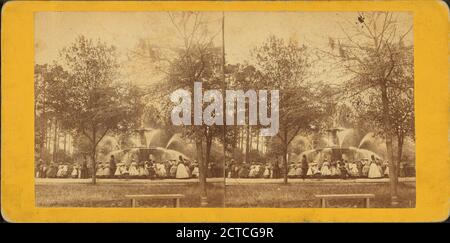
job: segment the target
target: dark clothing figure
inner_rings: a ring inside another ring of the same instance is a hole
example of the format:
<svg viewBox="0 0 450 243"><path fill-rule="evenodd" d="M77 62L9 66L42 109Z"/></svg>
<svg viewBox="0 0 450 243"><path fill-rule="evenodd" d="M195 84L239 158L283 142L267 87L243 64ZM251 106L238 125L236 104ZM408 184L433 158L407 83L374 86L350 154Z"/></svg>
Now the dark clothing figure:
<svg viewBox="0 0 450 243"><path fill-rule="evenodd" d="M114 156L111 156L109 163L110 173L110 178L113 178L117 167L116 168L116 164Z"/></svg>
<svg viewBox="0 0 450 243"><path fill-rule="evenodd" d="M83 160L82 165L81 163L80 174L80 178L83 179L88 178L89 175L88 174L87 160Z"/></svg>
<svg viewBox="0 0 450 243"><path fill-rule="evenodd" d="M302 178L305 179L307 174L308 168L308 164L307 159L305 155L304 154L301 162L302 176Z"/></svg>
<svg viewBox="0 0 450 243"><path fill-rule="evenodd" d="M348 171L346 166L345 163L341 163L340 165L339 163L339 169L341 174L339 175L341 175L341 179L347 179L348 177Z"/></svg>
<svg viewBox="0 0 450 243"><path fill-rule="evenodd" d="M275 162L274 166L273 167L273 178L279 178L280 170L278 163L279 162Z"/></svg>

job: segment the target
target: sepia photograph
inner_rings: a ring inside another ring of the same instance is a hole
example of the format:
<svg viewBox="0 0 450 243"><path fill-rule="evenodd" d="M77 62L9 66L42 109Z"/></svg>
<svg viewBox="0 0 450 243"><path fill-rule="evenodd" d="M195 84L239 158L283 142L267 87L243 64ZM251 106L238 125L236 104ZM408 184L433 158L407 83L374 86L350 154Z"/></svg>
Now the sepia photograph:
<svg viewBox="0 0 450 243"><path fill-rule="evenodd" d="M288 11L278 12L212 11L84 12L34 12L34 136L35 140L34 177L36 207L167 208L416 208L416 167L413 17L412 12L312 12Z"/></svg>

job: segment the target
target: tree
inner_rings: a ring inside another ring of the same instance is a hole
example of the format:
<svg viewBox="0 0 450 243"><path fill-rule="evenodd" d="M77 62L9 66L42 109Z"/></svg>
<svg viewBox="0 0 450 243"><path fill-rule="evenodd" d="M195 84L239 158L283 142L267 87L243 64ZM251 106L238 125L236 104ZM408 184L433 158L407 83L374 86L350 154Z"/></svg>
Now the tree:
<svg viewBox="0 0 450 243"><path fill-rule="evenodd" d="M45 154L44 151L45 144L47 139L51 140L52 135L53 137L53 145L52 158L56 163L57 153L58 130L61 130L58 121L62 119L58 111L60 111L64 106L63 100L59 98L60 94L65 90L64 81L68 79L68 74L61 66L56 63L53 64L35 65L35 97L36 125L35 129L40 128L39 130L36 130L36 142L40 144L39 149L40 154ZM48 134L48 128L50 128L50 133L54 126L53 133ZM49 151L51 146L46 146ZM50 122L50 126L46 126L48 122Z"/></svg>
<svg viewBox="0 0 450 243"><path fill-rule="evenodd" d="M314 123L324 114L325 110L324 102L327 98L321 95L320 86L313 86L307 82L308 70L311 64L308 58L307 49L304 45L300 46L297 42L292 40L286 41L271 35L260 47L255 48L253 54L256 60L256 66L262 75L262 85L270 89L279 89L280 97L279 114L280 114L278 139L281 141L282 146L284 170L284 183L287 184L287 174L288 162L287 160L288 148L290 144L300 131L307 131L314 127Z"/></svg>
<svg viewBox="0 0 450 243"><path fill-rule="evenodd" d="M57 112L66 126L78 132L88 139L90 143L90 154L93 165L93 172L92 183L96 184L96 162L97 146L108 132L126 127L133 126L136 120L136 105L130 91L130 84L118 84L116 77L118 66L115 54L115 48L100 41L95 42L83 36L79 36L76 40L67 47L61 50L60 55L60 60L69 75L67 79L61 80L58 87L63 87L53 94L53 99L54 107Z"/></svg>
<svg viewBox="0 0 450 243"><path fill-rule="evenodd" d="M410 32L412 27L402 31L398 22L398 14L390 12L375 12L371 13L361 13L355 16L355 23L349 22L350 31L342 28L345 38L337 42L331 37L329 42L331 50L328 54L338 60L342 69L349 77L345 84L345 89L348 95L358 107L363 114L371 118L385 137L387 154L387 160L389 161L391 190L391 201L393 205L397 204L397 164L394 160L393 139L397 134L400 146L406 131L411 131L413 112L413 103L412 91L413 77L412 44L406 44L412 36Z"/></svg>
<svg viewBox="0 0 450 243"><path fill-rule="evenodd" d="M157 107L159 120L165 127L172 131L181 132L183 136L194 141L196 146L196 156L199 163L199 182L201 194L201 206L207 205L206 175L207 164L209 160L210 152L213 139L218 137L224 129L218 126L196 125L182 126L174 128L170 120L170 113L173 106L172 102L166 98L174 91L181 88L192 92L194 84L194 82L201 82L204 89L213 89L222 88L221 78L222 66L221 49L215 46L213 42L216 35L211 35L208 27L208 23L203 13L197 12L182 12L178 13L168 13L169 20L175 30L176 37L181 44L170 48L163 48L154 43L145 40L141 40L132 52L132 57L141 60L145 60L150 70L163 75L163 82L159 83L157 92L148 93L152 98L146 105Z"/></svg>

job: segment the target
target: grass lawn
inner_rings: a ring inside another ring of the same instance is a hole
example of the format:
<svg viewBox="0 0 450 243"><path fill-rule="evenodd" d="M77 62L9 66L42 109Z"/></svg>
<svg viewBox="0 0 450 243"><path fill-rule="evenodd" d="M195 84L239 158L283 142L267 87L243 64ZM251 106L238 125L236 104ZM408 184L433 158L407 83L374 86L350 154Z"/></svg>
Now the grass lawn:
<svg viewBox="0 0 450 243"><path fill-rule="evenodd" d="M61 184L50 184L36 185L36 205L39 207L131 207L130 199L123 198L125 194L172 194L176 193L185 194L187 198L181 199L181 207L200 207L200 192L197 184L176 185L172 184L164 185L140 184L99 184L95 185L89 184L72 184L65 183ZM208 201L210 207L223 207L223 201L224 189L222 184L217 184L208 183ZM172 200L137 200L138 207L172 207Z"/></svg>
<svg viewBox="0 0 450 243"><path fill-rule="evenodd" d="M341 194L364 193L370 193L375 194L375 198L371 200L371 207L382 208L391 207L390 202L389 183L366 183L352 184L348 183L326 184L305 184L298 183L289 185L275 184L257 184L235 185L227 185L225 201L227 207L289 207L303 208L320 207L319 201L313 196L316 194ZM400 203L397 207L415 207L416 196L415 189L415 183L399 183L398 191ZM344 207L364 207L364 199L338 199L336 200L327 200L328 207L335 207L339 208Z"/></svg>
<svg viewBox="0 0 450 243"><path fill-rule="evenodd" d="M286 185L278 184L255 184L227 185L225 198L223 184L219 183L208 183L208 195L209 207L223 207L224 199L227 207L270 207L315 208L320 207L318 200L313 197L317 194L375 193L375 198L371 200L371 207L382 208L390 207L389 183L320 183L316 184L306 183L294 183ZM180 193L186 195L186 198L181 200L181 207L200 207L200 195L198 184L194 183L184 184L169 184L165 185L157 184L101 184L93 185L89 184L54 183L36 185L36 206L41 207L130 207L130 201L123 196L127 194L157 194ZM399 208L415 207L415 183L405 182L399 184L398 188L400 203ZM328 207L364 207L363 199L340 199L328 201ZM172 200L138 200L138 207L172 207Z"/></svg>

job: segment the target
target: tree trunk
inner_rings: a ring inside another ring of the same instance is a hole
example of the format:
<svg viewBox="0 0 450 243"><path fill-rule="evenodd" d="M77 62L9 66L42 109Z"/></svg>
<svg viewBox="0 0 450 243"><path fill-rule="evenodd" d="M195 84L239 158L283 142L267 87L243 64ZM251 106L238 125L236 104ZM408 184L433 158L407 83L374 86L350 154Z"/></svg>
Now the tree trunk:
<svg viewBox="0 0 450 243"><path fill-rule="evenodd" d="M250 127L251 126L247 125L246 130L246 139L245 160L248 164L249 163L249 159L250 143L249 145L250 141Z"/></svg>
<svg viewBox="0 0 450 243"><path fill-rule="evenodd" d="M397 138L397 154L396 171L396 180L398 185L398 181L400 164L402 161L402 157L403 147L404 139L403 134L399 134Z"/></svg>
<svg viewBox="0 0 450 243"><path fill-rule="evenodd" d="M52 151L50 150L51 146L51 141L52 125L51 121L47 120L46 123L47 127L46 136L47 134L46 139L47 137L46 142L46 147L48 152ZM48 124L49 123L51 124Z"/></svg>
<svg viewBox="0 0 450 243"><path fill-rule="evenodd" d="M259 132L260 131L256 130L256 135L255 133L256 139L256 151L259 152Z"/></svg>
<svg viewBox="0 0 450 243"><path fill-rule="evenodd" d="M56 164L57 160L57 149L58 145L57 143L57 139L58 133L57 135L58 127L58 123L56 118L54 118L54 133L53 150L53 160Z"/></svg>
<svg viewBox="0 0 450 243"><path fill-rule="evenodd" d="M199 166L199 176L200 196L200 205L204 207L208 205L207 197L206 180L206 170L205 165L203 159L202 143L202 139L196 139L196 150L197 158Z"/></svg>
<svg viewBox="0 0 450 243"><path fill-rule="evenodd" d="M235 156L233 155L236 155L236 148L238 144L238 138L239 140L238 133L238 128L239 127L235 126L233 128L233 136L232 149L233 159L238 159L233 157Z"/></svg>
<svg viewBox="0 0 450 243"><path fill-rule="evenodd" d="M381 86L382 101L383 109L383 120L386 137L387 158L389 162L389 168L390 166L389 173L390 182L391 204L396 205L398 204L397 181L397 172L396 163L393 159L393 152L392 131L391 124L389 114L390 114L389 109L389 101L387 95L387 88L385 82Z"/></svg>
<svg viewBox="0 0 450 243"><path fill-rule="evenodd" d="M207 170L209 165L211 161L210 160L210 156L212 141L212 137L210 133L210 131L208 131L206 138L206 147L205 164L206 170ZM206 177L208 177L208 174L206 174Z"/></svg>
<svg viewBox="0 0 450 243"><path fill-rule="evenodd" d="M284 178L284 184L288 184L288 160L287 162L288 148L287 150L288 145L284 145L283 154L283 165L284 169L283 167L284 176L283 174Z"/></svg>
<svg viewBox="0 0 450 243"><path fill-rule="evenodd" d="M94 127L93 131L92 142L92 149L91 153L92 161L92 184L96 185L96 141L96 130Z"/></svg>
<svg viewBox="0 0 450 243"><path fill-rule="evenodd" d="M64 161L66 158L66 153L67 139L67 135L64 131L64 148L63 146L64 152Z"/></svg>

